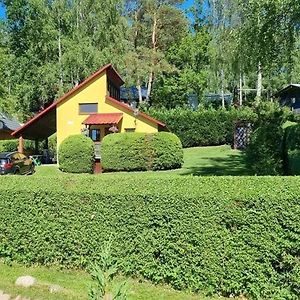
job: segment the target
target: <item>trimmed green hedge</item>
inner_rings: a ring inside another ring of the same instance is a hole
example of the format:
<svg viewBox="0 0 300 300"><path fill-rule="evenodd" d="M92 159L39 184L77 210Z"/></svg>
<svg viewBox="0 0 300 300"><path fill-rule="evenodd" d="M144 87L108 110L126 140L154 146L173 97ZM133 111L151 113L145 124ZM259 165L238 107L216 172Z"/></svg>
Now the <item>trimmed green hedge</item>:
<svg viewBox="0 0 300 300"><path fill-rule="evenodd" d="M85 267L98 260L103 243L109 239L113 240L113 258L125 274L142 276L155 282L166 282L177 288L203 292L207 294L238 295L242 294L248 297L266 299L300 299L300 231L299 226L300 204L299 178L295 177L200 177L159 175L151 173L147 176L138 174L125 175L117 174L96 177L88 175L73 176L69 175L61 176L58 182L57 177L0 177L0 258L26 263L37 263L49 265L62 265L70 267Z"/></svg>
<svg viewBox="0 0 300 300"><path fill-rule="evenodd" d="M60 170L69 173L93 173L94 157L94 144L92 140L88 137L78 134L80 135L72 135L67 138L60 144L58 153L59 165Z"/></svg>
<svg viewBox="0 0 300 300"><path fill-rule="evenodd" d="M101 152L101 161L103 169L109 171L131 171L154 170L163 170L180 168L183 161L183 151L181 143L179 139L176 135L166 132L159 132L150 134L142 133L119 133L107 135L102 141Z"/></svg>
<svg viewBox="0 0 300 300"><path fill-rule="evenodd" d="M163 109L160 110L152 109L146 112L154 117L166 123L168 129L179 137L182 143L183 147L208 146L227 144L233 144L234 124L237 120L242 120L252 122L256 119L256 114L250 108L234 109L200 109L194 111L189 109L178 108L169 110Z"/></svg>
<svg viewBox="0 0 300 300"><path fill-rule="evenodd" d="M249 168L257 175L280 175L285 174L284 157L284 150L285 144L284 133L284 129L288 124L288 120L293 117L292 113L286 108L281 107L278 103L268 102L261 102L255 109L257 116L257 118L253 125L253 131L250 136L250 141L248 146L246 149L246 159Z"/></svg>
<svg viewBox="0 0 300 300"><path fill-rule="evenodd" d="M284 142L285 140L284 152L284 156L286 171L287 174L292 175L300 175L300 124L296 124L294 125L292 124L286 128L285 131L285 135Z"/></svg>
<svg viewBox="0 0 300 300"><path fill-rule="evenodd" d="M0 152L10 152L17 151L19 142L18 139L14 139L10 140L1 140L0 143ZM30 154L34 153L34 142L30 140L24 140L24 149L26 153Z"/></svg>

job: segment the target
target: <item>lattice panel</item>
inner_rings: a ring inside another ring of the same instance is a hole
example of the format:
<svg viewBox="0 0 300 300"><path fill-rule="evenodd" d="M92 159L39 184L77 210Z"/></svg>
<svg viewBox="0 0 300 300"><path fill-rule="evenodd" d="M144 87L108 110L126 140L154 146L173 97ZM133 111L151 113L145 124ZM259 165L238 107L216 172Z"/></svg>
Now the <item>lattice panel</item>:
<svg viewBox="0 0 300 300"><path fill-rule="evenodd" d="M241 149L241 150L246 148L249 142L249 140L251 132L251 124L249 123L244 123L238 122L240 123L236 123L235 129L234 140L234 148L237 149Z"/></svg>

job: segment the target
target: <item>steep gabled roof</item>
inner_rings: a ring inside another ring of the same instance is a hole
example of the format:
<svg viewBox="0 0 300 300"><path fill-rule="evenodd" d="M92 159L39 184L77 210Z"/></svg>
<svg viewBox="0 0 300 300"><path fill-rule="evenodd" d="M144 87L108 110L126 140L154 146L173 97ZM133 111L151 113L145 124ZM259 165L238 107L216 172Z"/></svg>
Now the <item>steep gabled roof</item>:
<svg viewBox="0 0 300 300"><path fill-rule="evenodd" d="M135 113L135 110L130 106L115 99L109 96L107 96L106 99L113 103L117 106L121 107L133 113ZM144 118L152 123L156 124L162 127L166 127L166 124L163 123L155 119L144 113L139 111L138 114L140 116Z"/></svg>
<svg viewBox="0 0 300 300"><path fill-rule="evenodd" d="M111 80L112 80L117 84L121 86L124 82L121 77L118 73L114 68L111 63L104 66L93 74L83 81L78 85L69 91L56 101L54 102L49 106L37 114L23 125L24 126L20 127L11 134L14 136L21 135L22 132L32 124L34 123L53 110L56 109L57 105L62 102L88 84L94 79L106 72L109 74Z"/></svg>

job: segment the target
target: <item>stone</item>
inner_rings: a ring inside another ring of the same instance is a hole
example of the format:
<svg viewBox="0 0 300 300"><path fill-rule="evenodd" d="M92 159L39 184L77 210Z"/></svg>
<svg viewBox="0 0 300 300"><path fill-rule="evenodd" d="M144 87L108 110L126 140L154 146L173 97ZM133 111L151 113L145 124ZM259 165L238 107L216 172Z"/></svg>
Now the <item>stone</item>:
<svg viewBox="0 0 300 300"><path fill-rule="evenodd" d="M56 293L62 291L63 289L61 286L53 284L54 285L50 285L49 288L50 293Z"/></svg>
<svg viewBox="0 0 300 300"><path fill-rule="evenodd" d="M15 285L25 287L30 287L36 284L36 279L34 277L30 276L22 276L18 278L17 279L15 283Z"/></svg>
<svg viewBox="0 0 300 300"><path fill-rule="evenodd" d="M10 295L6 294L5 293L1 291L3 293L0 293L0 300L10 300Z"/></svg>

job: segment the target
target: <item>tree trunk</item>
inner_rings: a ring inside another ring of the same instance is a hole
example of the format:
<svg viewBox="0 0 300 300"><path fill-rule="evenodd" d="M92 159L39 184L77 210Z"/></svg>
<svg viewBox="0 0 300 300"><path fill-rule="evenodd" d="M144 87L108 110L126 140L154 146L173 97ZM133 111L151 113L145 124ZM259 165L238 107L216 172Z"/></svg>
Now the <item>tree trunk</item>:
<svg viewBox="0 0 300 300"><path fill-rule="evenodd" d="M143 100L142 98L142 94L141 85L140 78L138 78L137 83L137 87L139 100L139 104L141 104Z"/></svg>
<svg viewBox="0 0 300 300"><path fill-rule="evenodd" d="M152 64L150 70L148 81L147 93L147 97L146 99L148 102L151 94L152 86L154 78L154 68L156 64L156 60L157 44L157 17L156 13L154 13L153 18L152 37L152 51L153 55L152 60Z"/></svg>
<svg viewBox="0 0 300 300"><path fill-rule="evenodd" d="M258 101L261 99L262 95L262 68L261 63L260 61L258 65L257 80L257 93L256 97Z"/></svg>
<svg viewBox="0 0 300 300"><path fill-rule="evenodd" d="M152 88L153 76L154 78L153 73L153 71L151 71L149 75L147 90L147 94L146 99L148 103L150 98Z"/></svg>
<svg viewBox="0 0 300 300"><path fill-rule="evenodd" d="M242 74L240 73L239 88L239 106L242 106L243 98L243 85Z"/></svg>
<svg viewBox="0 0 300 300"><path fill-rule="evenodd" d="M62 59L62 55L61 38L61 30L59 27L58 36L58 58L59 68L60 86L61 90L63 86L63 76L62 65L61 61Z"/></svg>

